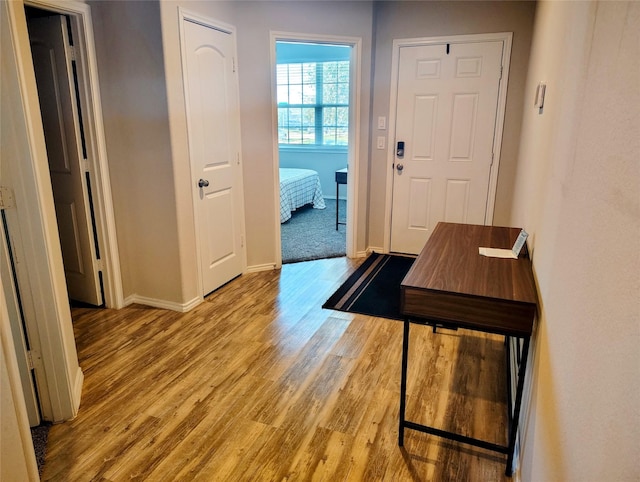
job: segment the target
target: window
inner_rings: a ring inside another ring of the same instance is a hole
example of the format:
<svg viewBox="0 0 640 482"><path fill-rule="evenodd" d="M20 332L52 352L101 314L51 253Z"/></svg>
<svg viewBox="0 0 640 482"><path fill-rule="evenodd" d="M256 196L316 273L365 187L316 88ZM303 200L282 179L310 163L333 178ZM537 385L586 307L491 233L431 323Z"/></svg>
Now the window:
<svg viewBox="0 0 640 482"><path fill-rule="evenodd" d="M278 138L280 145L348 146L349 96L349 61L335 61L281 63L277 65Z"/></svg>

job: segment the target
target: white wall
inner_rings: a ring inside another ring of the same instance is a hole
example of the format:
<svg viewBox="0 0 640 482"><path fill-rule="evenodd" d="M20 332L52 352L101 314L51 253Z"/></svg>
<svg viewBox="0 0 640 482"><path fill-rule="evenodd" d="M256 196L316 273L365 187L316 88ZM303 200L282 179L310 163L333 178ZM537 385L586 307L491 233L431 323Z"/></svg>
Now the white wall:
<svg viewBox="0 0 640 482"><path fill-rule="evenodd" d="M355 37L362 38L362 75L360 116L361 122L361 135L359 141L359 182L362 189L356 203L359 210L356 251L363 251L366 247L366 202L368 178L369 133L369 103L371 70L372 26L372 4L368 2L312 2L245 1L236 3L236 24L238 28L238 45L242 134L246 200L247 252L249 266L275 262L276 215L274 190L275 186L273 163L273 130L271 84L270 31Z"/></svg>
<svg viewBox="0 0 640 482"><path fill-rule="evenodd" d="M270 31L277 31L362 38L362 53L359 158L358 224L356 253L373 246L383 246L386 177L387 169L385 151L371 150L369 119L388 114L391 49L393 38L503 31L515 31L507 105L507 115L496 205L496 223L507 222L522 108L522 96L534 8L533 2L280 2L276 1L200 2L184 0L156 2L137 1L119 2L95 1L96 41L105 116L105 131L108 146L125 296L137 295L187 304L197 295L197 261L195 257L195 236L179 42L178 6L237 27L243 164L246 218L247 266L268 266L275 262L276 223L271 84ZM335 192L328 174L322 182L325 192ZM375 56L375 92L372 99L372 61ZM285 154L284 163L292 160Z"/></svg>
<svg viewBox="0 0 640 482"><path fill-rule="evenodd" d="M178 6L236 27L237 37L242 139L242 156L245 194L247 259L248 267L274 265L276 257L275 243L276 231L276 187L274 175L271 81L271 60L270 31L285 31L297 33L363 37L363 83L361 117L364 121L360 152L363 167L361 171L362 185L367 185L368 106L371 48L371 4L367 2L336 2L329 5L322 2L273 2L269 1L217 2L193 2L185 1L162 1L160 5L170 124L170 134L176 186L190 182L185 170L188 165L186 127L179 44ZM183 230L180 218L189 208L181 200L181 192L177 187L179 222L179 230ZM365 216L361 216L361 225L357 227L362 246L357 249L365 248ZM359 201L366 212L366 189Z"/></svg>
<svg viewBox="0 0 640 482"><path fill-rule="evenodd" d="M373 119L383 116L389 117L389 109L392 51L393 39L399 39L497 32L514 32L513 39L502 146L493 224L505 225L509 220L522 114L523 88L525 82L535 7L535 2L474 1L470 2L454 1L430 1L426 2L408 1L376 1L375 20L375 70L372 115ZM368 241L370 246L382 247L384 243L384 224L386 180L390 170L386 156L388 151L372 149L370 164L370 176ZM371 138L389 134L389 130L381 131L375 130ZM393 143L394 139L387 139L387 143Z"/></svg>
<svg viewBox="0 0 640 482"><path fill-rule="evenodd" d="M563 2L547 1L539 3L525 99L525 107L511 224L529 229L534 267L539 287L541 311L535 340L530 405L522 427L522 481L628 481L640 479L640 466L637 459L640 440L640 259L638 247L640 223L640 2ZM546 106L541 114L531 103L538 81L547 81Z"/></svg>
<svg viewBox="0 0 640 482"><path fill-rule="evenodd" d="M179 203L180 194L176 185L176 164L188 162L184 157L173 158L170 134L170 123L166 87L159 3L154 1L136 1L118 2L96 1L90 3L93 12L95 39L103 109L104 123L121 265L124 298L138 297L175 304L176 308L195 297L196 277L190 272L184 274L183 267L194 264L192 209L190 203L190 183L185 186L190 204L185 207ZM185 224L179 224L184 217L190 220Z"/></svg>

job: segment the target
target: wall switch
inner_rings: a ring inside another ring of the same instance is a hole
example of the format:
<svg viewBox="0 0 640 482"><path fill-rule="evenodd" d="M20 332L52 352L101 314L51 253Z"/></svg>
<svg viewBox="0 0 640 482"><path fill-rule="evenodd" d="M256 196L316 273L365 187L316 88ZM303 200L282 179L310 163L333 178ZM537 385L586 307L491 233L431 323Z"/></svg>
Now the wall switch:
<svg viewBox="0 0 640 482"><path fill-rule="evenodd" d="M378 129L381 130L385 130L386 128L386 117L384 116L379 116L378 119Z"/></svg>
<svg viewBox="0 0 640 482"><path fill-rule="evenodd" d="M378 136L377 139L377 149L385 149L385 137L383 136Z"/></svg>

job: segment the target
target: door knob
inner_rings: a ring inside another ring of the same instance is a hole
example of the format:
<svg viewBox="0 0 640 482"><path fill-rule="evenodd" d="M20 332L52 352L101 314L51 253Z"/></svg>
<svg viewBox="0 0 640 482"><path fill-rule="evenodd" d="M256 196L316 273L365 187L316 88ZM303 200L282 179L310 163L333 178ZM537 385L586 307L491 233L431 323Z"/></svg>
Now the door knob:
<svg viewBox="0 0 640 482"><path fill-rule="evenodd" d="M198 182L198 186L199 188L208 187L209 185L209 181L204 179L200 179Z"/></svg>
<svg viewBox="0 0 640 482"><path fill-rule="evenodd" d="M403 164L397 164L396 167L397 171L400 173L402 172L404 167Z"/></svg>

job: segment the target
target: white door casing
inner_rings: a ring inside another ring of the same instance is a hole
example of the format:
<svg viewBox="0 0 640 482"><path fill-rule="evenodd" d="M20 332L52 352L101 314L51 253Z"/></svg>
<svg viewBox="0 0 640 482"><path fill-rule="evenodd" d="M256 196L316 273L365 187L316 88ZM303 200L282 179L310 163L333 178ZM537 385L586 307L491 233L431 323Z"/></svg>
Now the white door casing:
<svg viewBox="0 0 640 482"><path fill-rule="evenodd" d="M239 137L239 114L235 60L235 38L231 31L224 31L185 17L182 21L183 47L183 69L187 114L188 133L198 246L199 260L203 296L242 273L245 265L243 234L243 220L244 216Z"/></svg>
<svg viewBox="0 0 640 482"><path fill-rule="evenodd" d="M77 413L82 393L83 373L78 364L68 303L68 297L52 194L43 129L25 12L26 5L70 16L78 78L92 184L97 229L101 247L105 303L109 308L119 308L124 305L108 167L90 6L85 3L69 0L26 0L22 2L1 2L0 13L2 40L2 123L2 184L13 191L16 208L5 210L8 230L15 259L15 273L20 292L22 309L33 355L42 419L57 422L72 419ZM25 441L30 437L27 426Z"/></svg>
<svg viewBox="0 0 640 482"><path fill-rule="evenodd" d="M29 24L30 39L48 157L58 227L65 271L65 277L70 298L98 306L103 304L89 202L85 163L86 159L83 153L78 107L76 101L75 83L73 77L71 51L65 17L58 15L49 17L30 19Z"/></svg>
<svg viewBox="0 0 640 482"><path fill-rule="evenodd" d="M9 237L5 227L6 220L2 212L2 226L0 226L0 270L2 282L11 332L16 352L16 356L20 378L30 426L37 426L40 422L40 415L39 406L31 363L26 330L19 304L17 282L14 275Z"/></svg>
<svg viewBox="0 0 640 482"><path fill-rule="evenodd" d="M312 34L295 32L271 31L271 70L274 74L272 78L272 110L273 146L274 200L274 218L276 238L274 268L280 268L282 264L282 246L280 221L279 158L277 99L277 89L275 80L276 64L276 43L280 41L318 43L349 46L351 50L350 61L349 129L348 158L349 179L347 184L346 241L346 257L354 258L360 255L365 256L367 252L357 253L357 229L359 217L357 203L359 189L360 127L362 39L357 37Z"/></svg>
<svg viewBox="0 0 640 482"><path fill-rule="evenodd" d="M394 151L389 251L418 254L438 221L486 224L491 223L496 171L492 172L492 165L495 161L496 145L500 143L503 99L501 89L503 74L505 43L502 39L476 40L467 38L462 41L437 41L422 45L403 45L398 47ZM395 151L399 142L404 142L404 154L400 157Z"/></svg>

